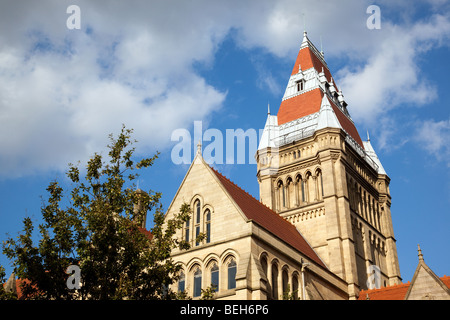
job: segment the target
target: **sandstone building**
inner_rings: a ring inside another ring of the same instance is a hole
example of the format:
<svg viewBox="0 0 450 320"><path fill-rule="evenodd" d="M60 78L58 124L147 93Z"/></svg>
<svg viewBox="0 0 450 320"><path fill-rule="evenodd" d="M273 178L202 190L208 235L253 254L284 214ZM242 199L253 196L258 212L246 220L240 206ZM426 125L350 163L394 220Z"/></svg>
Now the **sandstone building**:
<svg viewBox="0 0 450 320"><path fill-rule="evenodd" d="M256 155L260 200L255 199L207 164L202 158L201 145L167 212L167 217L171 217L180 207L183 201L191 205L192 217L177 235L191 242L192 248L187 251L173 253L173 258L183 266L183 275L177 287L195 298L200 297L201 291L212 284L217 287L216 298L221 299L278 299L289 297L305 299L358 299L360 290L367 289L368 271L371 266L377 266L382 287L401 283L400 273L390 209L391 203L389 188L390 180L368 139L362 140L349 113L343 94L334 81L323 56L310 41L305 33L277 115L269 113ZM206 239L200 243L194 242L198 233L206 233Z"/></svg>
<svg viewBox="0 0 450 320"><path fill-rule="evenodd" d="M171 257L183 267L180 279L172 289L186 292L192 298L199 299L202 289L214 286L216 299L304 299L415 300L450 299L450 278L446 276L438 278L426 264L419 246L419 262L411 283L401 283L400 273L390 209L391 203L389 188L390 181L367 136L367 141L362 140L352 120L342 93L334 82L323 55L310 41L305 33L277 115L268 114L267 119L256 155L260 200L254 198L204 161L200 144L195 157L166 213L166 218L171 218L184 203L189 203L193 214L176 236L191 243L191 249L184 251L174 250ZM15 293L21 298L20 281L13 274L4 285L7 291ZM369 289L375 268L379 289ZM206 235L202 241L195 240L200 233Z"/></svg>

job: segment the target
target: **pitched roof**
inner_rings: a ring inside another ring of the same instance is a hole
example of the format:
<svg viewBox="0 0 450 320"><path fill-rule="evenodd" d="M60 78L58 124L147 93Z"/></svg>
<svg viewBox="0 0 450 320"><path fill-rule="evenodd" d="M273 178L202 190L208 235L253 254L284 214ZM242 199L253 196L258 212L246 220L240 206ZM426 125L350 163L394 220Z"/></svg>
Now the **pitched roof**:
<svg viewBox="0 0 450 320"><path fill-rule="evenodd" d="M417 292L413 294L413 288L416 286L421 288L422 290L424 285L433 291L433 294L441 294L446 295L450 300L450 291L448 285L437 276L429 267L426 263L425 263L420 245L418 245L418 252L419 262L412 279L411 284L407 292L406 291L405 299L417 299Z"/></svg>
<svg viewBox="0 0 450 320"><path fill-rule="evenodd" d="M360 137L355 125L354 124L331 100L331 105L342 127L363 149L365 147L364 146L361 138Z"/></svg>
<svg viewBox="0 0 450 320"><path fill-rule="evenodd" d="M310 68L314 68L320 72L322 68L328 81L332 80L331 79L331 74L325 61L322 56L308 38L305 31L304 33L302 43L293 68L291 75L293 75L297 73L300 65L302 70L306 70Z"/></svg>
<svg viewBox="0 0 450 320"><path fill-rule="evenodd" d="M303 117L317 112L319 111L323 95L323 91L318 88L308 91L304 93L282 101L277 115L278 119L278 126L283 124Z"/></svg>
<svg viewBox="0 0 450 320"><path fill-rule="evenodd" d="M3 284L4 289L10 292L15 294L18 300L22 300L26 298L25 297L23 291L23 286L25 285L29 285L32 283L27 279L16 279L15 277L15 273L13 272L7 282Z"/></svg>
<svg viewBox="0 0 450 320"><path fill-rule="evenodd" d="M329 69L322 55L315 47L308 38L305 31L302 43L293 68L287 90L278 110L277 118L279 126L286 123L296 120L315 113L319 112L323 98L325 94L323 86L317 84L307 88L304 92L298 93L290 91L293 82L295 82L298 76L303 79L302 72L313 68L322 80L329 83L327 84L334 88L332 92L338 92L338 88L333 80ZM329 94L326 94L342 128L364 149L364 145L354 124L350 117L330 98Z"/></svg>
<svg viewBox="0 0 450 320"><path fill-rule="evenodd" d="M282 101L278 113L278 125L286 123L306 116L320 111L322 100L325 94L320 88L315 88L315 89ZM362 140L352 120L349 119L333 101L328 98L328 99L333 110L336 115L341 126L360 146L364 148Z"/></svg>
<svg viewBox="0 0 450 320"><path fill-rule="evenodd" d="M358 300L404 300L410 286L412 282L406 282L408 283L403 283L396 285L381 288L377 289L365 290L360 291L360 294ZM450 289L450 276L445 275L439 279Z"/></svg>
<svg viewBox="0 0 450 320"><path fill-rule="evenodd" d="M360 292L358 300L403 300L408 289L410 285L410 282L404 283L392 286L380 288L379 289L363 290Z"/></svg>
<svg viewBox="0 0 450 320"><path fill-rule="evenodd" d="M249 220L251 220L306 256L319 265L326 269L328 269L323 262L302 236L295 226L290 223L232 182L227 178L213 168L210 167L215 175L231 197Z"/></svg>
<svg viewBox="0 0 450 320"><path fill-rule="evenodd" d="M432 295L437 293L438 295L443 294L450 298L450 277L445 275L440 278L428 267L424 261L422 251L419 244L418 249L419 262L411 282L378 289L366 290L360 292L359 300L404 300L415 299L418 297L411 297L411 293L417 282L420 282L416 286L421 288L419 290L424 288L424 285L430 289ZM420 271L424 271L427 277L421 277L421 280L418 280ZM425 280L428 284L424 283ZM429 284L430 280L432 284Z"/></svg>

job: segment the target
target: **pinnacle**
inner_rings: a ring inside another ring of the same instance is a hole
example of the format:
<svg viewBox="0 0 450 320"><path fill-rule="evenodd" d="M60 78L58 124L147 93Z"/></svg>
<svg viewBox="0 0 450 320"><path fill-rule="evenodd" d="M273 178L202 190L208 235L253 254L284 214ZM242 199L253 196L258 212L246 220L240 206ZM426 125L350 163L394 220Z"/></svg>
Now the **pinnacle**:
<svg viewBox="0 0 450 320"><path fill-rule="evenodd" d="M422 251L419 244L418 245L418 253L419 259L420 261L424 261L424 260L423 256Z"/></svg>

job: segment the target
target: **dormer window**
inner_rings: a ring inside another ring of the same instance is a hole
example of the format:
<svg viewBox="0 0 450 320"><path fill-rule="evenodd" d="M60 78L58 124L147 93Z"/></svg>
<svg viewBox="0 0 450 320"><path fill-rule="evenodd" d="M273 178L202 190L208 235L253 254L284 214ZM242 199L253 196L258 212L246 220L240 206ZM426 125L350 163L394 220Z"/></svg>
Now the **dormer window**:
<svg viewBox="0 0 450 320"><path fill-rule="evenodd" d="M305 81L301 80L296 82L297 90L299 92L304 90L304 82Z"/></svg>

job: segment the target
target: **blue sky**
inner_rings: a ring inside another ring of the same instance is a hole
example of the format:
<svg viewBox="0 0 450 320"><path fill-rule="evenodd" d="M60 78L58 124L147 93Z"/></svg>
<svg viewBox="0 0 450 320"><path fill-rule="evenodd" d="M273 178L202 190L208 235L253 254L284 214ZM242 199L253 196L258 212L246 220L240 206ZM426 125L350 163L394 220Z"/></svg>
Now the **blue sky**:
<svg viewBox="0 0 450 320"><path fill-rule="evenodd" d="M391 180L392 215L403 282L410 281L418 262L417 244L421 245L426 262L439 277L450 273L449 241L450 169L450 105L449 80L450 6L447 1L374 1L279 1L156 1L123 1L39 1L3 1L0 5L0 200L0 241L15 235L22 229L22 218L30 216L39 223L41 205L49 182L56 179L64 186L69 185L64 174L68 163L85 162L93 153L105 150L108 133L118 133L122 123L135 130L138 154L148 156L159 150L161 157L139 180L140 188L162 191L164 208L168 207L189 165L175 165L170 156L176 142L170 140L172 131L182 128L193 132L193 121L202 121L203 130L213 128L225 133L226 129L262 129L266 120L268 102L273 113L277 112L301 42L304 25L312 42L319 48L321 38L326 60L336 82L343 92L351 115L363 139L369 131L372 144ZM217 168L233 181L258 199L256 164L245 164L217 164ZM66 7L76 3L81 8L81 30L68 30ZM381 29L369 30L366 25L368 5L377 4L381 10ZM0 263L11 271L8 261L0 254ZM198 141L191 141L193 153Z"/></svg>

